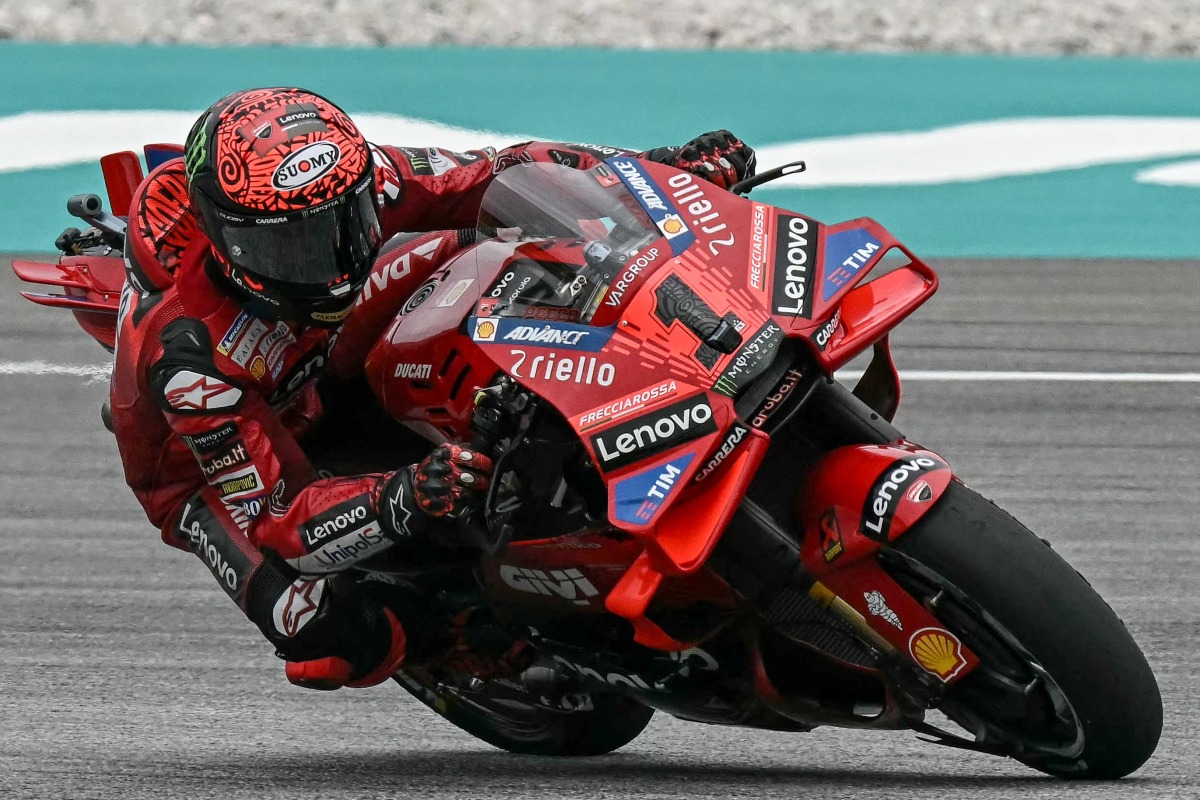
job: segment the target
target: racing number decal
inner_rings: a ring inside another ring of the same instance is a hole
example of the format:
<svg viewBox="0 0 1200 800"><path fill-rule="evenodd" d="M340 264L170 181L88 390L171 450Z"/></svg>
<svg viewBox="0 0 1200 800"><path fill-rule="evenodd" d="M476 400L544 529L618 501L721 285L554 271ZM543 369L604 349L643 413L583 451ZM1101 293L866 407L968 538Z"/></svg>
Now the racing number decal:
<svg viewBox="0 0 1200 800"><path fill-rule="evenodd" d="M677 275L671 274L656 290L655 316L668 328L677 320L694 333L701 343L694 356L699 363L709 370L713 369L721 356L720 352L704 343L705 338L714 331L722 319L689 287ZM733 326L740 327L740 320L732 313L726 317Z"/></svg>

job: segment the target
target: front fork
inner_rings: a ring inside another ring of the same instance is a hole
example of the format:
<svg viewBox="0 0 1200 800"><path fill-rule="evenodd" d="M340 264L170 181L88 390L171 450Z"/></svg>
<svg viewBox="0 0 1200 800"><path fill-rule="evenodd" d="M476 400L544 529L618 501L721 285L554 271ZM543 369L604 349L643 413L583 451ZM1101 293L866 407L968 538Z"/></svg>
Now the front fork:
<svg viewBox="0 0 1200 800"><path fill-rule="evenodd" d="M804 402L785 430L774 431L772 445L781 448L766 492L752 490L734 516L709 564L762 613L768 624L778 624L780 614L798 613L799 597L809 609L817 606L839 620L878 655L877 667L922 706L934 707L948 685L970 672L979 660L933 616L933 610L912 597L881 568L877 554L919 521L937 503L953 476L949 466L938 455L905 441L900 431L846 388L822 376L806 391ZM802 478L794 507L789 499L797 490L797 478ZM778 476L790 479L786 492Z"/></svg>

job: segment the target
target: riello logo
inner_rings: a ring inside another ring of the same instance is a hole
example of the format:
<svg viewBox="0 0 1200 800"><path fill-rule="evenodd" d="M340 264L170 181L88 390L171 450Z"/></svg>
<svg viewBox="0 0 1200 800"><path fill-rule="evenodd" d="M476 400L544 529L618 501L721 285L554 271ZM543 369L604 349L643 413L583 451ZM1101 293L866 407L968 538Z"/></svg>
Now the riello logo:
<svg viewBox="0 0 1200 800"><path fill-rule="evenodd" d="M275 188L283 190L294 190L313 183L331 171L339 163L341 152L337 145L327 141L319 141L307 145L289 156L277 167L273 175L272 181Z"/></svg>

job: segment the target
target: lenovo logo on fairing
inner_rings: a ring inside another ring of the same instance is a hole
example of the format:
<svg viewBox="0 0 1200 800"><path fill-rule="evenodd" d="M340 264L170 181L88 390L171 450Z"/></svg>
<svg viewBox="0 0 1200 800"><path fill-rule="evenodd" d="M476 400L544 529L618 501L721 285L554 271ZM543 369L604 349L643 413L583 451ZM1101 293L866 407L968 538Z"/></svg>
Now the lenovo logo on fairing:
<svg viewBox="0 0 1200 800"><path fill-rule="evenodd" d="M901 497L908 486L919 476L936 469L948 467L943 462L927 457L913 457L893 462L877 480L866 498L862 515L862 527L864 534L878 541L888 541L891 523Z"/></svg>
<svg viewBox="0 0 1200 800"><path fill-rule="evenodd" d="M793 316L808 317L810 312L812 271L816 256L816 226L805 217L782 215L778 216L779 230L776 236L776 248L774 266L774 282L773 309L775 313Z"/></svg>
<svg viewBox="0 0 1200 800"><path fill-rule="evenodd" d="M703 395L698 395L591 436L591 442L598 458L600 469L607 471L643 459L701 435L716 431L712 409Z"/></svg>

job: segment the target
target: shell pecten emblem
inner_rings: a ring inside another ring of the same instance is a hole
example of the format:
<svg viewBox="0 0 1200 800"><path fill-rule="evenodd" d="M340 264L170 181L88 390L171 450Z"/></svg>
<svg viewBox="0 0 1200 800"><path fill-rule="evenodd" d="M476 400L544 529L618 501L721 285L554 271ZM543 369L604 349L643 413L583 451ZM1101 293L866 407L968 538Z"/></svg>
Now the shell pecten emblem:
<svg viewBox="0 0 1200 800"><path fill-rule="evenodd" d="M489 319L478 320L476 325L474 339L476 341L494 341L497 331L496 321Z"/></svg>
<svg viewBox="0 0 1200 800"><path fill-rule="evenodd" d="M967 663L962 653L962 644L951 632L938 628L930 627L917 630L909 640L909 652L918 664L944 681L948 681L955 677Z"/></svg>

